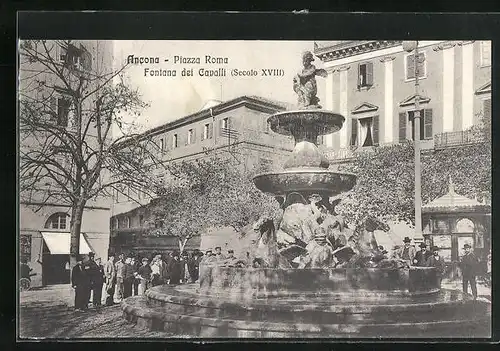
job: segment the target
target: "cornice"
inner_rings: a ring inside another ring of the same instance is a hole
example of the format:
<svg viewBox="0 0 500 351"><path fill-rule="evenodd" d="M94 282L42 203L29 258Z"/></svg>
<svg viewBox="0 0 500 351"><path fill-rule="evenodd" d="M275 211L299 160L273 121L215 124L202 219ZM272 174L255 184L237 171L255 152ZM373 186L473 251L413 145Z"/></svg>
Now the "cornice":
<svg viewBox="0 0 500 351"><path fill-rule="evenodd" d="M469 41L459 41L456 43L460 46L463 46L472 44L476 41L472 40L467 40Z"/></svg>
<svg viewBox="0 0 500 351"><path fill-rule="evenodd" d="M365 53L374 51L393 47L401 45L401 41L395 41L355 41L348 43L343 43L343 44L325 48L320 48L315 51L315 55L324 62L336 60Z"/></svg>
<svg viewBox="0 0 500 351"><path fill-rule="evenodd" d="M446 41L446 42L441 43L434 46L433 49L435 51L437 51L449 49L453 48L453 47L458 43L450 41Z"/></svg>
<svg viewBox="0 0 500 351"><path fill-rule="evenodd" d="M382 58L381 57L380 62L382 62L383 63L393 61L395 58L395 56L386 56Z"/></svg>
<svg viewBox="0 0 500 351"><path fill-rule="evenodd" d="M344 65L342 66L337 68L338 71L341 72L349 70L351 66L349 65Z"/></svg>

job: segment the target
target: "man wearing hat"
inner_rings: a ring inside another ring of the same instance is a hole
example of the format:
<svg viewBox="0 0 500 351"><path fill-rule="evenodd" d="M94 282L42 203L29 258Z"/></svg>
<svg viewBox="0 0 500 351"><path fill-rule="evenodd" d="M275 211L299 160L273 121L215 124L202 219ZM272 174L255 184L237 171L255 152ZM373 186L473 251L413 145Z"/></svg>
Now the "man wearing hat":
<svg viewBox="0 0 500 351"><path fill-rule="evenodd" d="M215 247L215 257L216 261L221 262L225 260L226 259L224 255L223 255L221 251L221 247L220 246L216 246L218 247Z"/></svg>
<svg viewBox="0 0 500 351"><path fill-rule="evenodd" d="M421 250L417 252L416 252L415 256L413 260L414 265L420 267L425 267L426 265L427 259L431 256L431 252L428 251L426 243L422 242L419 246Z"/></svg>
<svg viewBox="0 0 500 351"><path fill-rule="evenodd" d="M168 268L169 273L170 277L169 284L176 285L176 284L180 284L180 281L182 277L182 269L179 254L179 252L175 251L174 252L172 258L173 256L173 258Z"/></svg>
<svg viewBox="0 0 500 351"><path fill-rule="evenodd" d="M414 247L409 244L411 244L411 240L409 237L405 237L403 241L404 244L403 247L399 248L397 252L397 256L402 260L403 260L407 261L408 265L412 265L415 257L416 251Z"/></svg>
<svg viewBox="0 0 500 351"><path fill-rule="evenodd" d="M71 274L71 282L72 286L75 290L75 310L80 311L87 310L88 306L90 287L90 277L88 273L85 269L83 262L83 258L78 254L77 260L77 264L73 268Z"/></svg>
<svg viewBox="0 0 500 351"><path fill-rule="evenodd" d="M467 243L463 246L464 254L461 259L460 264L460 269L462 270L463 286L463 292L468 295L468 286L470 282L472 293L475 300L477 297L477 291L476 278L478 266L478 262L477 258L472 251L471 245Z"/></svg>
<svg viewBox="0 0 500 351"><path fill-rule="evenodd" d="M432 255L427 259L426 264L427 267L435 267L438 276L439 282L440 284L445 271L445 265L444 261L440 255L439 257L439 249L437 246L433 246L431 250L432 251Z"/></svg>

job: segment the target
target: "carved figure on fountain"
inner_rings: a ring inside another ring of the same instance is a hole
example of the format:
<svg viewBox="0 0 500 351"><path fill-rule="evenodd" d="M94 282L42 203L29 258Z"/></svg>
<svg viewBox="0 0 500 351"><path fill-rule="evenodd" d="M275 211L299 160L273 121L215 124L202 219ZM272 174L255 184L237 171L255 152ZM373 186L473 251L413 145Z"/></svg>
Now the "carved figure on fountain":
<svg viewBox="0 0 500 351"><path fill-rule="evenodd" d="M317 96L317 90L316 75L327 77L327 72L323 69L318 69L311 63L314 59L313 54L309 51L305 51L302 56L303 69L293 78L293 86L294 90L298 95L298 102L299 108L308 109L318 109L322 107L319 104L319 99Z"/></svg>

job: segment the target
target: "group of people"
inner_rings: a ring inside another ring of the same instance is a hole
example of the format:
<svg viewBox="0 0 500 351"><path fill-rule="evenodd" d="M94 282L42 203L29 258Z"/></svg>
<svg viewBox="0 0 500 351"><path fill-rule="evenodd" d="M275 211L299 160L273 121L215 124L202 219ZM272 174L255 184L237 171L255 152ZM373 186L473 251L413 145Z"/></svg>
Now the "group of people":
<svg viewBox="0 0 500 351"><path fill-rule="evenodd" d="M441 280L446 270L446 266L444 260L439 254L439 248L435 245L429 250L427 245L424 242L419 245L420 250L416 251L415 247L411 245L411 240L409 237L405 237L403 241L404 245L400 248L396 247L394 253L394 258L398 258L407 262L409 266L424 267L435 267L437 271L439 279ZM463 247L464 253L460 260L459 267L462 273L462 285L464 294L468 294L468 286L470 285L474 299L477 299L477 287L476 278L479 273L480 263L478 258L473 252L471 245L467 243Z"/></svg>
<svg viewBox="0 0 500 351"><path fill-rule="evenodd" d="M119 254L116 260L114 254L110 254L107 262L103 265L100 258L96 259L94 253L90 252L85 259L80 257L72 271L71 280L72 285L75 290L75 310L82 311L88 309L89 302L99 309L102 305L102 292L104 287L105 297L105 305L109 306L131 296L144 294L146 290L153 286L164 284L177 284L195 282L199 279L199 268L203 253L197 249L192 252L185 251L181 254L177 251L170 252L163 257L159 254L154 254L151 260L147 257L140 257L132 255Z"/></svg>

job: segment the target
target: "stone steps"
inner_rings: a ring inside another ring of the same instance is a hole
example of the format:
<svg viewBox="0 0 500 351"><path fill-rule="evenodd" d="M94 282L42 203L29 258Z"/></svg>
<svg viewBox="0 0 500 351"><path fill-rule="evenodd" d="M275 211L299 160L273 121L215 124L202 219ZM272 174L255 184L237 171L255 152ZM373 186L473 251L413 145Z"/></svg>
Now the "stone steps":
<svg viewBox="0 0 500 351"><path fill-rule="evenodd" d="M151 305L144 297L131 297L121 303L125 318L141 327L156 330L163 330L180 335L186 335L204 337L256 337L260 338L273 337L428 337L433 335L443 337L489 336L489 308L487 304L470 301L463 302L461 306L441 306L441 310L433 308L423 309L419 312L410 307L406 313L393 313L382 310L374 310L370 313L331 312L305 311L297 313L291 305L288 312L267 311L263 310L244 311L244 308L234 310L223 308L206 308L168 303Z"/></svg>

